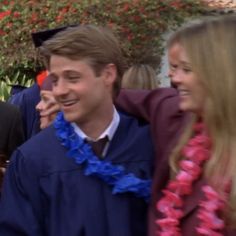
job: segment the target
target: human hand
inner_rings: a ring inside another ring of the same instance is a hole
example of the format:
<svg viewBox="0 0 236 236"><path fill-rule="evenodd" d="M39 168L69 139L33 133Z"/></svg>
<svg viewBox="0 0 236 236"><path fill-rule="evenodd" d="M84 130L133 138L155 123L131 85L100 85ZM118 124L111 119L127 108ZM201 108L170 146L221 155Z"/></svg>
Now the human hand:
<svg viewBox="0 0 236 236"><path fill-rule="evenodd" d="M56 113L60 111L60 107L58 103L56 102L54 98L51 99L46 102L45 106L44 110L43 110L40 112L41 116L49 116Z"/></svg>

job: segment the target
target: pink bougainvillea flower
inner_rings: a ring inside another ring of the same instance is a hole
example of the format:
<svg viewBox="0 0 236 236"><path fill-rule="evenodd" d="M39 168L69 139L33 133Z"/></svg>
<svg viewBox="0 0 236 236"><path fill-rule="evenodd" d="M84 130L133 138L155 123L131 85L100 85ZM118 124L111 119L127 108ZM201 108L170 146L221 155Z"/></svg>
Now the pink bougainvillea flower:
<svg viewBox="0 0 236 236"><path fill-rule="evenodd" d="M6 10L8 11L0 12L0 20L11 14L11 11L10 10Z"/></svg>
<svg viewBox="0 0 236 236"><path fill-rule="evenodd" d="M13 13L13 15L16 19L17 18L22 15L20 13L16 11L16 12Z"/></svg>
<svg viewBox="0 0 236 236"><path fill-rule="evenodd" d="M0 29L0 36L2 36L6 34L3 30Z"/></svg>

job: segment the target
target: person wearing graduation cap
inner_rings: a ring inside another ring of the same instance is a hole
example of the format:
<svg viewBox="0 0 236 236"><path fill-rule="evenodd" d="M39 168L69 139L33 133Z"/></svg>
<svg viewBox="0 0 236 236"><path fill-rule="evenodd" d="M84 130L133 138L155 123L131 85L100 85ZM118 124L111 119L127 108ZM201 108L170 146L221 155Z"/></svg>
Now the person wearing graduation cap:
<svg viewBox="0 0 236 236"><path fill-rule="evenodd" d="M17 106L18 106L21 112L23 124L25 140L27 140L36 134L40 131L40 119L38 111L35 108L40 101L40 86L42 85L43 81L46 77L46 72L42 72L37 78L35 82L32 86L28 88L24 88L20 87L20 91L18 87L13 87L12 94L13 95L9 98L8 102ZM39 48L43 42L47 40L55 34L66 29L66 26L58 28L45 30L36 32L31 34L32 38L35 48ZM13 92L18 88L19 92Z"/></svg>
<svg viewBox="0 0 236 236"><path fill-rule="evenodd" d="M152 170L152 162L154 153L149 130L149 126L140 122L134 118L118 112L113 103L113 99L118 95L124 70L124 62L119 43L111 31L102 27L86 25L76 27L72 27L58 33L50 39L44 42L40 49L51 79L53 95L60 106L61 112L57 116L52 126L44 129L24 144L14 153L5 178L0 206L0 235L9 236L27 235L38 236L66 236L146 236L147 222L147 209L150 193Z"/></svg>

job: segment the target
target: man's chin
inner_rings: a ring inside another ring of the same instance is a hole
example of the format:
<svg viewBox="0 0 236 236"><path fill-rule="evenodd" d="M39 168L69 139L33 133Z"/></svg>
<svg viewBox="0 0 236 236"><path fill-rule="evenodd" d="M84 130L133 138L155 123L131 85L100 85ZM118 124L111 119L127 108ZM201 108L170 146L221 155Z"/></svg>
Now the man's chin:
<svg viewBox="0 0 236 236"><path fill-rule="evenodd" d="M76 122L76 120L75 116L72 115L67 113L64 113L64 116L65 120L71 123L74 122Z"/></svg>

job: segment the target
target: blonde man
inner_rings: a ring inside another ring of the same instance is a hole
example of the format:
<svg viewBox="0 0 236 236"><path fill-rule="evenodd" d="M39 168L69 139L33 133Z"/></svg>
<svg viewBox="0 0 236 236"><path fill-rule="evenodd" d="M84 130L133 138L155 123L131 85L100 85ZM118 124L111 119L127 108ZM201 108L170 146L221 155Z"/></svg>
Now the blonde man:
<svg viewBox="0 0 236 236"><path fill-rule="evenodd" d="M135 119L118 113L113 104L113 99L119 91L120 81L123 74L123 61L119 43L111 32L104 28L92 26L81 26L66 29L44 43L41 49L52 83L53 94L62 112L58 114L53 126L47 128L20 148L13 157L6 177L0 209L0 234L6 236L20 235L83 236L142 236L146 234L146 218L147 202L150 192L151 162L153 153L148 126L142 126Z"/></svg>

